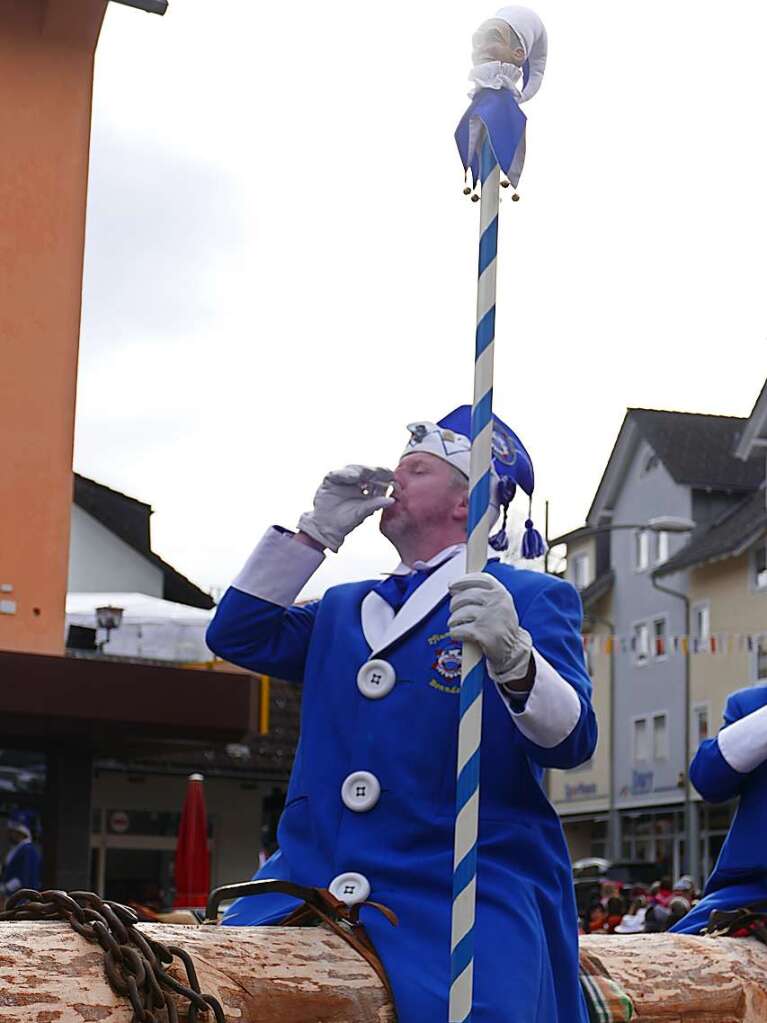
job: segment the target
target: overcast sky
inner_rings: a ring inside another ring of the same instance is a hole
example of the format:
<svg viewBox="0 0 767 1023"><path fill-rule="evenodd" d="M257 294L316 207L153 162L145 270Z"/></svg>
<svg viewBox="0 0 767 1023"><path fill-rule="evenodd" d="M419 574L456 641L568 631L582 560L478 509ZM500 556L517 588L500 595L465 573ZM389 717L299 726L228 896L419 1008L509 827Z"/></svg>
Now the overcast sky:
<svg viewBox="0 0 767 1023"><path fill-rule="evenodd" d="M327 469L354 461L393 465L406 440L407 421L438 417L471 398L478 209L461 195L464 180L451 133L466 105L471 33L496 7L476 0L387 4L173 0L164 19L110 3L97 53L75 460L77 471L152 504L154 548L203 587L225 586L268 524L294 525ZM520 434L536 463L536 521L550 499L552 534L581 525L628 405L747 416L767 372L767 310L765 306L767 5L754 0L731 3L723 26L721 4L707 0L629 3L543 0L535 7L549 28L549 66L540 94L528 104L528 158L518 202L501 205L495 409ZM368 522L324 565L311 590L390 567L394 554Z"/></svg>

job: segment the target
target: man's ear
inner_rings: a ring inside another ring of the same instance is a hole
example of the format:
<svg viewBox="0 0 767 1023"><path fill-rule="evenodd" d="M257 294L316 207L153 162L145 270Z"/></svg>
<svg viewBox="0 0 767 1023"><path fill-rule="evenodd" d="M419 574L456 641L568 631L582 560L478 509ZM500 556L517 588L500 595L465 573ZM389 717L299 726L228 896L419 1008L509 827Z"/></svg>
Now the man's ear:
<svg viewBox="0 0 767 1023"><path fill-rule="evenodd" d="M469 509L469 494L468 487L462 491L461 499L455 504L453 514L454 519L461 522L467 522Z"/></svg>

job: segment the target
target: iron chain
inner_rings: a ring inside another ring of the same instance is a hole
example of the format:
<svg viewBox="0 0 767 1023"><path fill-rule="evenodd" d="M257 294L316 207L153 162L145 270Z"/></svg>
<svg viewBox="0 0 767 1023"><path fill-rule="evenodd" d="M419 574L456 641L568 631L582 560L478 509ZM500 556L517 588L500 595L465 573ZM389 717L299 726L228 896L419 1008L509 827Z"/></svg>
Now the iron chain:
<svg viewBox="0 0 767 1023"><path fill-rule="evenodd" d="M164 944L140 932L136 927L139 918L130 907L102 899L94 893L77 891L67 893L56 890L37 891L22 888L7 899L6 908L0 914L0 920L65 920L79 934L92 944L97 944L103 949L106 976L113 990L130 1001L133 1011L133 1023L179 1023L173 993L189 1002L188 1023L197 1023L198 1017L212 1011L217 1023L226 1023L222 1007L217 999L201 992L194 964L189 954L177 946ZM166 971L175 958L182 960L188 984L180 983Z"/></svg>

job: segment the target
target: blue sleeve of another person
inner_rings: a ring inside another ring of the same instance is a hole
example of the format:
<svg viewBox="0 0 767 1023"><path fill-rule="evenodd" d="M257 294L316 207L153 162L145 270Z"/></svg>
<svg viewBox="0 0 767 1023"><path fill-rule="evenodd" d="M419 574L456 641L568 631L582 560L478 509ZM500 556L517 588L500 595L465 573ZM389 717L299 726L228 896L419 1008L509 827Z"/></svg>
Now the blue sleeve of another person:
<svg viewBox="0 0 767 1023"><path fill-rule="evenodd" d="M298 606L284 607L242 592L231 586L225 593L207 630L206 641L210 649L221 658L249 670L295 682L302 682L308 648L319 602Z"/></svg>
<svg viewBox="0 0 767 1023"><path fill-rule="evenodd" d="M717 736L702 742L690 766L690 778L696 790L706 801L714 803L726 801L738 796L748 776L737 771L728 764L721 752ZM729 725L744 716L744 710L740 707L737 693L729 696L724 713L723 727Z"/></svg>

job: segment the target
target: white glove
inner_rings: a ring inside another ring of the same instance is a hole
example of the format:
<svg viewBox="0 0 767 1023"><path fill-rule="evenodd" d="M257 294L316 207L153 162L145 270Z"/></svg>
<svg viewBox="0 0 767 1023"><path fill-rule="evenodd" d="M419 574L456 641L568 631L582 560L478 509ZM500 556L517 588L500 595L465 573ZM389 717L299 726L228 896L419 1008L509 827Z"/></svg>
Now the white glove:
<svg viewBox="0 0 767 1023"><path fill-rule="evenodd" d="M394 499L384 495L395 477L390 470L380 467L373 468L359 465L348 465L342 469L330 472L325 477L315 495L313 510L302 515L297 526L300 530L334 552L338 551L346 536L372 514L391 505Z"/></svg>
<svg viewBox="0 0 767 1023"><path fill-rule="evenodd" d="M528 674L532 649L532 637L520 624L512 596L494 576L484 572L469 573L449 586L451 598L448 628L452 639L462 642L473 642L481 648L485 656L489 674L497 684L504 685L524 678Z"/></svg>

